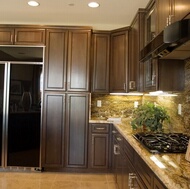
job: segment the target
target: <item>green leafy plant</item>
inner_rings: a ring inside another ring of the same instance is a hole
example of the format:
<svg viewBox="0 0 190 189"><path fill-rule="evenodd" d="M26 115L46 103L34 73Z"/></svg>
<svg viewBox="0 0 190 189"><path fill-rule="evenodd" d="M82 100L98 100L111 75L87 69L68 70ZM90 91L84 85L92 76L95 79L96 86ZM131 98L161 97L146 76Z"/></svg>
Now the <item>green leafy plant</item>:
<svg viewBox="0 0 190 189"><path fill-rule="evenodd" d="M162 126L163 128L163 123L165 120L169 121L170 119L170 118L165 108L150 102L147 102L139 106L133 112L131 124L132 128L136 130L136 129L141 128L141 129L145 128L147 131L156 132L161 132L163 131Z"/></svg>

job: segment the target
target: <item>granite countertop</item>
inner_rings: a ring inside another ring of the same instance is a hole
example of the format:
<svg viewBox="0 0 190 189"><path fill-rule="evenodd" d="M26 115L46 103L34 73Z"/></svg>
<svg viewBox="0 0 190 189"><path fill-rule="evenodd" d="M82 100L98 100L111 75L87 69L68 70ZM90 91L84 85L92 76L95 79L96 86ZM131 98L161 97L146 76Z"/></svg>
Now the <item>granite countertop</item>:
<svg viewBox="0 0 190 189"><path fill-rule="evenodd" d="M185 158L185 154L171 154L167 153L161 154L152 154L145 149L136 139L132 136L133 132L130 125L125 122L123 123L113 123L114 125L123 136L131 145L135 150L142 158L151 169L165 185L168 189L190 189L190 162L186 161ZM105 120L90 120L90 123L110 123ZM164 168L160 168L158 165L164 166Z"/></svg>

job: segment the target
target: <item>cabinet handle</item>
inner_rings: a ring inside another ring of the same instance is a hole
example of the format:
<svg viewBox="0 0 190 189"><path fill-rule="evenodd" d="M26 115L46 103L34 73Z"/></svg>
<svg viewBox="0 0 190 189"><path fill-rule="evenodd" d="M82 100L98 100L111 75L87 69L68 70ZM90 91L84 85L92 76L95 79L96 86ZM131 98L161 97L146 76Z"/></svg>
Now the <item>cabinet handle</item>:
<svg viewBox="0 0 190 189"><path fill-rule="evenodd" d="M114 155L119 155L120 154L119 145L116 145L115 143L114 148Z"/></svg>
<svg viewBox="0 0 190 189"><path fill-rule="evenodd" d="M15 35L15 42L17 42L17 35Z"/></svg>
<svg viewBox="0 0 190 189"><path fill-rule="evenodd" d="M13 35L11 33L11 43L13 43Z"/></svg>
<svg viewBox="0 0 190 189"><path fill-rule="evenodd" d="M124 90L126 90L126 83L124 83Z"/></svg>
<svg viewBox="0 0 190 189"><path fill-rule="evenodd" d="M135 89L136 87L136 82L134 81L130 81L129 84L129 89Z"/></svg>
<svg viewBox="0 0 190 189"><path fill-rule="evenodd" d="M111 132L114 134L118 133L114 130L114 131Z"/></svg>
<svg viewBox="0 0 190 189"><path fill-rule="evenodd" d="M68 82L67 85L67 89L70 89L70 82Z"/></svg>
<svg viewBox="0 0 190 189"><path fill-rule="evenodd" d="M118 137L117 138L116 137L117 141L122 141L122 138Z"/></svg>
<svg viewBox="0 0 190 189"><path fill-rule="evenodd" d="M98 127L95 129L100 130L105 130L105 128L103 127Z"/></svg>
<svg viewBox="0 0 190 189"><path fill-rule="evenodd" d="M135 186L135 182L134 181L137 177L135 173L129 173L128 180L128 185L130 189L135 189L136 187Z"/></svg>

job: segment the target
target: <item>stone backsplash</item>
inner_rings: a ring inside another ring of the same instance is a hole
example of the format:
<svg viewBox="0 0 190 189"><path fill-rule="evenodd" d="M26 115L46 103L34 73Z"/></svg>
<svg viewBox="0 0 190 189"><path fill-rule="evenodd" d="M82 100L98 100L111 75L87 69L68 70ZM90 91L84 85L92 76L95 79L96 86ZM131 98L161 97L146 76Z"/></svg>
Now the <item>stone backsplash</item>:
<svg viewBox="0 0 190 189"><path fill-rule="evenodd" d="M106 119L110 117L125 117L130 118L134 109L134 102L136 101L140 104L144 102L145 101L155 102L160 105L165 107L167 110L170 116L171 120L171 124L169 125L164 125L164 129L167 130L174 132L182 132L189 133L190 135L190 61L187 61L185 67L185 88L183 92L177 94L177 96L150 96L145 94L141 96L129 96L131 95L123 96L110 95L100 94L92 94L91 99L91 119ZM178 116L178 104L182 104L182 114ZM97 107L97 100L101 100L102 104L102 106L101 107Z"/></svg>

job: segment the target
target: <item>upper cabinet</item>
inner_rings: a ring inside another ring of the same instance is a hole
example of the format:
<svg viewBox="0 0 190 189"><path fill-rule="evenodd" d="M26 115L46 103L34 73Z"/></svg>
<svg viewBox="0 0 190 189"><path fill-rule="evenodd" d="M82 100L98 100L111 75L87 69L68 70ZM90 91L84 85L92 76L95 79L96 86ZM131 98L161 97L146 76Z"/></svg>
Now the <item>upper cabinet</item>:
<svg viewBox="0 0 190 189"><path fill-rule="evenodd" d="M130 53L129 60L129 91L134 91L139 90L139 73L139 57L140 59L139 53L142 48L143 48L144 42L144 30L145 10L143 9L139 9L131 25L131 29L129 31L129 55Z"/></svg>
<svg viewBox="0 0 190 189"><path fill-rule="evenodd" d="M146 9L145 22L145 34L144 39L145 37L145 43L144 45L148 44L156 35L156 16L155 1L151 1L148 5Z"/></svg>
<svg viewBox="0 0 190 189"><path fill-rule="evenodd" d="M0 28L0 45L44 45L45 43L45 29L31 28L13 28L10 27L6 28Z"/></svg>
<svg viewBox="0 0 190 189"><path fill-rule="evenodd" d="M89 82L90 54L91 34L91 30L72 30L70 31L69 32L68 53L68 59L67 78L67 91L89 91Z"/></svg>
<svg viewBox="0 0 190 189"><path fill-rule="evenodd" d="M46 49L45 80L45 90L49 90L68 91L72 92L73 91L85 91L85 92L89 91L89 72L90 40L91 30L75 30L53 29L48 29L46 35L46 41L47 45Z"/></svg>
<svg viewBox="0 0 190 189"><path fill-rule="evenodd" d="M109 93L109 67L110 43L110 32L94 32L92 38L92 66L92 91L94 93Z"/></svg>
<svg viewBox="0 0 190 189"><path fill-rule="evenodd" d="M48 29L46 33L46 50L45 69L45 90L55 90L66 91L66 70L67 52L68 34L68 30L62 30Z"/></svg>
<svg viewBox="0 0 190 189"><path fill-rule="evenodd" d="M180 20L188 14L190 10L190 1L188 0L169 0L165 1L161 0L156 0L157 18L158 22L157 27L157 33L160 33L166 26L171 24L172 23Z"/></svg>
<svg viewBox="0 0 190 189"><path fill-rule="evenodd" d="M129 28L127 28L120 31L116 31L111 34L111 51L110 70L110 92L114 93L121 92L128 92L128 62L129 58L128 37L128 32Z"/></svg>

